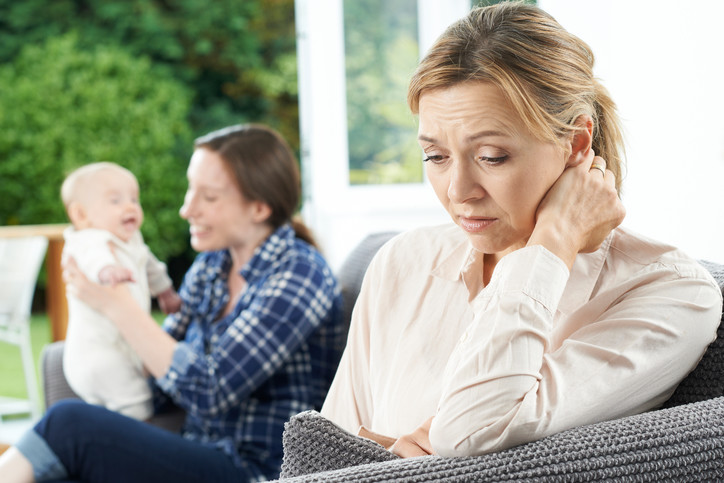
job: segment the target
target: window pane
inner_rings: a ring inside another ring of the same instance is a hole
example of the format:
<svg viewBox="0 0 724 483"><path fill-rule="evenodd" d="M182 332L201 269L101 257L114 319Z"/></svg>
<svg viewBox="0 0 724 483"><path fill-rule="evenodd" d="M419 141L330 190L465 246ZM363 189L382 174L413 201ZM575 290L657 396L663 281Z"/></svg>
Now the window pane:
<svg viewBox="0 0 724 483"><path fill-rule="evenodd" d="M422 181L422 165L420 151L416 141L416 123L406 104L406 96L409 80L416 67L419 56L417 25L417 0L343 0L344 13L346 88L347 104L350 184L418 183Z"/></svg>

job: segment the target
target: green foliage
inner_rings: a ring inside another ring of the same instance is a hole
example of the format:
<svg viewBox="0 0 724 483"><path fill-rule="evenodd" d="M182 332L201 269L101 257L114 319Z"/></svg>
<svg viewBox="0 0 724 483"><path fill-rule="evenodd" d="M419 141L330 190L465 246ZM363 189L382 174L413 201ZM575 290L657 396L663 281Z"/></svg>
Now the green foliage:
<svg viewBox="0 0 724 483"><path fill-rule="evenodd" d="M191 152L191 139L226 125L252 121L266 123L280 131L296 151L299 145L294 0L81 0L0 0L0 130L0 159L0 224L48 223L65 220L56 194L64 173L76 165L104 159L126 165L139 176L146 219L143 230L150 245L162 259L184 252L175 265L182 274L194 253L188 248L185 224L177 215L185 187L185 167ZM29 65L38 60L43 66ZM102 85L108 77L110 86Z"/></svg>
<svg viewBox="0 0 724 483"><path fill-rule="evenodd" d="M11 61L24 45L37 43L66 32L75 31L79 32L78 45L82 49L103 45L120 46L135 56L149 57L154 64L164 64L172 70L175 78L185 83L193 90L194 96L190 118L192 132L196 136L229 124L251 121L267 123L278 129L295 149L299 144L296 71L296 50L294 20L294 0L217 0L210 2L198 0L40 0L0 0L0 63Z"/></svg>
<svg viewBox="0 0 724 483"><path fill-rule="evenodd" d="M146 214L143 232L154 253L161 259L183 252L187 245L186 224L177 216L186 184L185 171L191 144L191 134L188 125L191 97L191 90L174 79L168 69L153 65L148 58L133 56L118 47L100 45L93 48L81 48L78 34L70 33L24 49L9 63L0 66L0 156L0 191L4 200L0 205L0 224L27 224L64 222L66 218L59 196L59 188L66 174L74 168L87 163L106 160L128 167L137 176L141 189L141 198Z"/></svg>

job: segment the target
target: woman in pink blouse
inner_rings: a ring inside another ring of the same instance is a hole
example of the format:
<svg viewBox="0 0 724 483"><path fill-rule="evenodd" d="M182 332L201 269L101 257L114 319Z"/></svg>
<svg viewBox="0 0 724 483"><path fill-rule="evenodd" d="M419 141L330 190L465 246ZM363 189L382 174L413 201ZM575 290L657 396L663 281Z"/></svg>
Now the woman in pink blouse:
<svg viewBox="0 0 724 483"><path fill-rule="evenodd" d="M419 119L419 136L429 182L455 224L416 230L399 236L383 247L369 268L353 316L348 345L321 414L347 429L378 440L400 455L474 455L499 450L577 426L645 411L662 404L697 362L714 337L721 313L721 292L704 268L675 248L640 236L620 226L626 213L619 197L623 149L618 116L609 94L593 76L593 55L588 46L537 7L518 2L477 9L447 29L421 62L409 86L408 103Z"/></svg>

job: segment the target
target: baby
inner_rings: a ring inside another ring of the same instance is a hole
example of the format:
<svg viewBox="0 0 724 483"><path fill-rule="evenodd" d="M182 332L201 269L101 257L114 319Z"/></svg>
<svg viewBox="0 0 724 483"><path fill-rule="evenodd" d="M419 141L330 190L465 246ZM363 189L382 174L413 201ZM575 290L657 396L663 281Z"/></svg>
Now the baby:
<svg viewBox="0 0 724 483"><path fill-rule="evenodd" d="M166 266L155 258L143 241L139 230L143 220L143 213L139 200L139 187L135 176L128 170L114 163L103 162L85 165L71 173L65 180L61 189L61 196L72 225L65 233L64 257L72 256L88 279L107 284L128 282L128 287L139 305L150 312L152 295L157 296L159 305L164 312L171 313L179 310L181 302L166 272ZM69 320L63 363L64 372L72 389L87 402L103 406L139 420L147 420L152 414L151 390L141 361L119 333L113 323L69 294Z"/></svg>

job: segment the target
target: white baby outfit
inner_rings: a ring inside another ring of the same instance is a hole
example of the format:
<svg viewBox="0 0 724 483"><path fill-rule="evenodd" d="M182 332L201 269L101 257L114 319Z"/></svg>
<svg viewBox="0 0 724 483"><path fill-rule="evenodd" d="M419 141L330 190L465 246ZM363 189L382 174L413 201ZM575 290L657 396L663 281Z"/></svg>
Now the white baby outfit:
<svg viewBox="0 0 724 483"><path fill-rule="evenodd" d="M119 333L114 324L101 314L73 296L68 294L69 322L65 345L63 365L65 375L72 389L88 403L100 405L140 420L148 419L153 413L151 389L140 359ZM97 283L100 270L109 265L121 265L131 271L135 281L127 285L135 300L145 311L150 312L152 295L157 295L170 287L172 283L166 272L166 265L156 259L142 239L140 232L136 232L129 242L125 242L107 231L95 229L76 230L71 227L65 231L64 257L73 256L81 271L91 280Z"/></svg>

